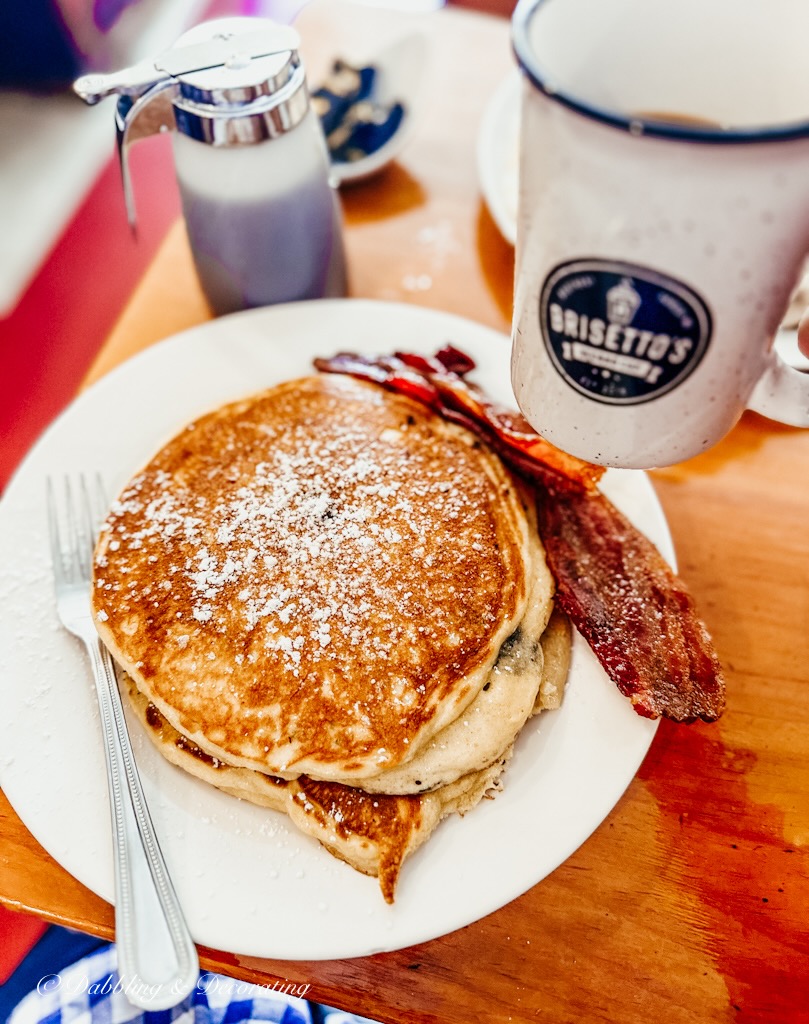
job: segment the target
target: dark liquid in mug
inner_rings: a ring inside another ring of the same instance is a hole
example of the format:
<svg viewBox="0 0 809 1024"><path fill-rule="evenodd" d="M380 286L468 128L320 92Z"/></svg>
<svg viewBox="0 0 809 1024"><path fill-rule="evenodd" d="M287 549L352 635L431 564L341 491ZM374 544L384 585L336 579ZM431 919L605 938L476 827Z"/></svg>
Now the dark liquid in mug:
<svg viewBox="0 0 809 1024"><path fill-rule="evenodd" d="M667 123L684 127L714 129L721 129L722 125L718 122L694 115L663 111L641 111L631 115L641 121L652 121L662 123Z"/></svg>

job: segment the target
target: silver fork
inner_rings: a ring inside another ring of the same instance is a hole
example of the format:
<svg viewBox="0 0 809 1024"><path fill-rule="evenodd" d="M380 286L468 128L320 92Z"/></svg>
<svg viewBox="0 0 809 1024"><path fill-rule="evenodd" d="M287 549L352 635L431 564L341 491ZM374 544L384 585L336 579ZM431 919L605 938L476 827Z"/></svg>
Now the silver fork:
<svg viewBox="0 0 809 1024"><path fill-rule="evenodd" d="M197 953L162 855L143 793L126 726L112 658L97 634L91 615L92 555L97 523L106 504L99 479L94 487L99 514L94 516L87 480L81 475L76 489L66 477L61 527L53 481L47 481L48 520L58 614L64 627L84 642L92 664L101 715L112 821L115 875L116 931L119 976L125 996L138 1008L157 1010L174 1006L193 990L199 974Z"/></svg>

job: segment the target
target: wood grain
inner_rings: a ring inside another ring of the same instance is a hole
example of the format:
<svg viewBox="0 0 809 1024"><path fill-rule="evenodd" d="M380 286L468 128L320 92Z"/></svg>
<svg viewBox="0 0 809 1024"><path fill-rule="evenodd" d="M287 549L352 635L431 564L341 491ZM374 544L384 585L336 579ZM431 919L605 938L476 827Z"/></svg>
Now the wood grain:
<svg viewBox="0 0 809 1024"><path fill-rule="evenodd" d="M496 914L439 940L390 954L333 963L261 961L203 949L203 965L257 983L309 985L308 997L395 1024L526 1021L697 1024L756 1021L791 1024L809 1021L809 593L809 433L781 427L750 414L711 453L653 475L673 533L681 570L709 626L728 674L728 710L718 725L662 726L637 777L603 825L550 877ZM500 237L479 198L475 160L477 128L486 100L511 65L506 22L450 9L426 21L437 54L420 129L398 162L382 176L343 194L352 294L444 308L507 332L511 307L513 251ZM112 909L67 875L36 843L3 800L0 854L0 899L11 906L102 935L112 935ZM207 313L179 224L126 309L94 369L92 377L167 334L205 319ZM321 12L303 26L313 65L345 44L368 48L402 22L369 11L360 24Z"/></svg>

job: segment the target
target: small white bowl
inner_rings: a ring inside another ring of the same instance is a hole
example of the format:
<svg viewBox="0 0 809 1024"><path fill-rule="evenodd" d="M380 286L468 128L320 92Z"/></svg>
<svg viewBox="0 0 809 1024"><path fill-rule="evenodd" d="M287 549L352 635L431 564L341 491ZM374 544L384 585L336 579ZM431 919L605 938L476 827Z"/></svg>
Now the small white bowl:
<svg viewBox="0 0 809 1024"><path fill-rule="evenodd" d="M372 57L362 62L363 66L372 66L377 70L369 100L387 107L399 101L403 106L404 111L399 127L387 142L371 154L351 162L332 162L332 180L337 186L366 179L379 171L396 157L405 143L412 129L429 55L429 44L424 32L413 32L400 38Z"/></svg>

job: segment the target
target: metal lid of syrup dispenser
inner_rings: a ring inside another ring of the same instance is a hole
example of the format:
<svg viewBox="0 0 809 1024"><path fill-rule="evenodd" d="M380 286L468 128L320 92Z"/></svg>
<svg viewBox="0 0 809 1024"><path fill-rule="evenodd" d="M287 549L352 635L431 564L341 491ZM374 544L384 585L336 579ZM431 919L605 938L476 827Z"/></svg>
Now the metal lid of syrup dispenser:
<svg viewBox="0 0 809 1024"><path fill-rule="evenodd" d="M310 109L304 69L299 58L297 32L275 25L264 47L253 47L249 54L235 50L227 59L215 66L186 71L178 78L178 89L173 100L177 128L184 134L211 145L251 144L275 137L294 128ZM200 32L233 31L231 38L243 38L236 33L247 19L236 18L203 24L185 35L183 41L195 42Z"/></svg>
<svg viewBox="0 0 809 1024"><path fill-rule="evenodd" d="M300 38L294 29L263 19L236 17L202 23L185 33L172 50L116 73L85 75L74 83L74 91L90 105L109 95L119 95L116 116L119 155L130 224L136 224L128 162L128 149L135 141L157 132L174 129L200 142L215 146L249 145L278 137L301 123L309 108L309 96L303 67L298 52Z"/></svg>

